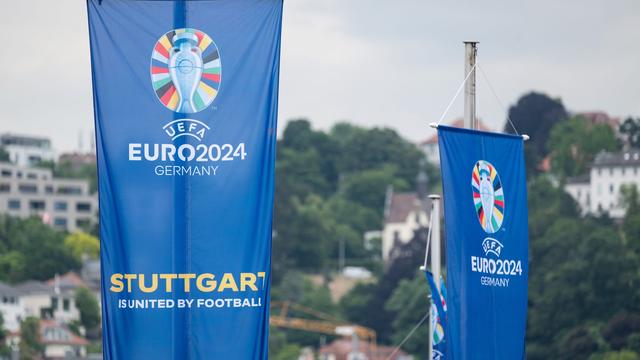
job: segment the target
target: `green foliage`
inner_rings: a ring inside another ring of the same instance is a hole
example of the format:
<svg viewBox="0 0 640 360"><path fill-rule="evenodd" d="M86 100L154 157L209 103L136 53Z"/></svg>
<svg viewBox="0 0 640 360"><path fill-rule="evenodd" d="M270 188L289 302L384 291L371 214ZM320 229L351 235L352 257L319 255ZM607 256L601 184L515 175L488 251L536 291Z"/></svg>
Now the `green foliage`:
<svg viewBox="0 0 640 360"><path fill-rule="evenodd" d="M619 340L626 341L633 328L621 326L615 315L622 310L637 312L640 305L640 288L639 259L633 251L629 251L630 235L623 237L615 224L606 218L580 217L572 198L543 177L530 179L528 186L530 244L529 297L527 332L527 355L529 359L564 358L568 359L587 358L609 348L617 349L624 345Z"/></svg>
<svg viewBox="0 0 640 360"><path fill-rule="evenodd" d="M614 133L610 126L606 124L599 124L591 125L584 117L578 116L565 121L556 123L551 130L548 146L552 156L551 159L552 171L561 177L566 177L580 175L587 172L596 154L602 150L611 151L615 151L619 149L619 145Z"/></svg>
<svg viewBox="0 0 640 360"><path fill-rule="evenodd" d="M384 209L384 203L386 190L388 186L393 186L395 191L409 190L408 183L399 176L397 166L388 164L382 167L362 171L351 175L345 179L344 188L344 196L346 199L370 209ZM383 220L380 215L379 221ZM382 215L380 210L378 213Z"/></svg>
<svg viewBox="0 0 640 360"><path fill-rule="evenodd" d="M634 118L628 117L619 128L620 133L625 137L628 144L632 147L640 147L640 118L632 119Z"/></svg>
<svg viewBox="0 0 640 360"><path fill-rule="evenodd" d="M635 353L640 353L640 330L639 332L635 332L629 335L627 339L627 347L632 351L637 352Z"/></svg>
<svg viewBox="0 0 640 360"><path fill-rule="evenodd" d="M561 345L560 358L568 360L579 359L583 359L587 358L592 354L598 351L599 346L596 337L587 327L579 326L568 332L561 341Z"/></svg>
<svg viewBox="0 0 640 360"><path fill-rule="evenodd" d="M76 305L80 313L80 321L87 331L97 328L100 324L100 310L98 302L94 294L88 289L84 287L80 287L76 289L75 298Z"/></svg>
<svg viewBox="0 0 640 360"><path fill-rule="evenodd" d="M274 220L273 261L274 283L279 283L285 271L291 267L311 271L325 271L336 266L340 241L345 241L347 264L371 264L379 255L364 249L363 235L367 230L379 230L383 214L386 186L393 185L398 190L409 190L414 184L422 154L416 146L400 137L396 132L388 129L366 129L344 123L336 124L329 133L313 130L308 120L295 120L288 123L277 146L275 212Z"/></svg>
<svg viewBox="0 0 640 360"><path fill-rule="evenodd" d="M521 96L515 104L509 110L509 116L518 132L530 135L530 140L525 143L525 155L527 170L527 174L533 174L537 172L537 167L541 160L549 153L546 146L551 130L554 125L567 119L568 115L560 99L553 99L544 94L532 92ZM508 122L505 125L504 131L510 133L514 133L514 130Z"/></svg>
<svg viewBox="0 0 640 360"><path fill-rule="evenodd" d="M21 323L20 330L21 334L19 346L21 359L26 360L30 360L39 357L45 349L41 342L39 331L39 319L34 317L28 317Z"/></svg>
<svg viewBox="0 0 640 360"><path fill-rule="evenodd" d="M272 327L270 328L269 343L269 359L286 360L297 359L300 353L301 348L296 344L292 344L287 342L287 336L284 330Z"/></svg>
<svg viewBox="0 0 640 360"><path fill-rule="evenodd" d="M0 357L9 355L10 351L9 347L6 344L6 331L4 327L4 318L2 312L0 312Z"/></svg>
<svg viewBox="0 0 640 360"><path fill-rule="evenodd" d="M404 338L428 312L430 307L428 296L430 292L423 273L419 271L412 280L402 280L395 289L386 304L386 309L394 312L395 316L392 324L393 330L392 343L400 343ZM415 332L413 336L403 345L403 349L413 354L418 358L428 358L429 320L426 320Z"/></svg>
<svg viewBox="0 0 640 360"><path fill-rule="evenodd" d="M599 354L589 357L589 360L640 360L640 356L636 352L624 350L622 351L612 351Z"/></svg>
<svg viewBox="0 0 640 360"><path fill-rule="evenodd" d="M81 261L84 255L88 256L89 258L96 259L99 257L100 244L98 238L89 234L80 231L67 235L64 241L64 245L71 250L72 253L77 260Z"/></svg>
<svg viewBox="0 0 640 360"><path fill-rule="evenodd" d="M61 274L79 268L79 263L68 248L64 246L64 235L45 225L38 218L30 218L25 220L6 216L0 216L0 281L17 282L31 279L44 280L52 278L56 273Z"/></svg>
<svg viewBox="0 0 640 360"><path fill-rule="evenodd" d="M628 339L631 334L640 332L640 314L636 313L621 312L612 318L610 320L604 329L602 333L604 337L608 342L613 350L618 350L627 347L628 343Z"/></svg>
<svg viewBox="0 0 640 360"><path fill-rule="evenodd" d="M8 153L4 147L0 146L0 162L10 162L10 154Z"/></svg>

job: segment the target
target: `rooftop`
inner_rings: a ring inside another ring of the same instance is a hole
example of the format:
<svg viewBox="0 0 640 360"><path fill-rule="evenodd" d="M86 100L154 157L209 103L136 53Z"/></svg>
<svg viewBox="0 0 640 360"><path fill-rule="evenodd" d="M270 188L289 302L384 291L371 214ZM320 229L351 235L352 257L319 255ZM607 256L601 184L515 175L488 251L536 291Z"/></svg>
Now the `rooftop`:
<svg viewBox="0 0 640 360"><path fill-rule="evenodd" d="M415 212L424 211L422 204L417 194L413 192L396 193L391 190L388 194L387 203L385 207L385 216L384 223L394 223L405 222L407 218L412 211Z"/></svg>
<svg viewBox="0 0 640 360"><path fill-rule="evenodd" d="M0 296L15 297L19 296L19 292L13 287L3 282L0 282Z"/></svg>
<svg viewBox="0 0 640 360"><path fill-rule="evenodd" d="M590 174L586 174L584 175L577 176L573 177L570 177L566 179L566 184L588 184L590 181Z"/></svg>
<svg viewBox="0 0 640 360"><path fill-rule="evenodd" d="M640 149L630 149L632 150L625 151L618 153L614 153L603 151L597 154L594 160L593 165L595 167L620 166L640 166Z"/></svg>

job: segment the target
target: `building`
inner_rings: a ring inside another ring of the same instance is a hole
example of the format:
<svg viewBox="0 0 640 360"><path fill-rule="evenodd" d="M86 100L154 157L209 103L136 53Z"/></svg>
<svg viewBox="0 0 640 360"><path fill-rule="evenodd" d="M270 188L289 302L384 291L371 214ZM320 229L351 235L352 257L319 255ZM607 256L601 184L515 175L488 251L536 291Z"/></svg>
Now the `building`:
<svg viewBox="0 0 640 360"><path fill-rule="evenodd" d="M12 134L10 133L0 134L0 147L3 147L9 154L10 161L17 166L26 167L34 165L42 161L55 161L55 152L51 145L51 141L47 138Z"/></svg>
<svg viewBox="0 0 640 360"><path fill-rule="evenodd" d="M24 308L25 316L41 318L42 319L54 319L66 323L73 321L80 320L80 313L75 302L75 289L79 286L84 286L78 276L72 272L59 277L57 277L46 282L33 281L33 280L25 282L16 286L19 296L19 300Z"/></svg>
<svg viewBox="0 0 640 360"><path fill-rule="evenodd" d="M14 288L6 283L0 282L0 313L2 314L4 322L4 328L12 332L17 332L20 328L20 323L25 317L25 312L20 300L18 291Z"/></svg>
<svg viewBox="0 0 640 360"><path fill-rule="evenodd" d="M417 193L411 192L394 192L393 188L389 187L386 196L384 215L384 223L382 233L382 258L384 263L388 262L390 254L393 248L401 244L407 243L413 238L415 230L421 227L428 227L428 215L422 201Z"/></svg>
<svg viewBox="0 0 640 360"><path fill-rule="evenodd" d="M427 159L430 163L439 167L440 161L439 155L438 138L436 129L430 129L434 133L430 137L423 141L418 144L419 148L422 149L425 154ZM462 128L464 127L464 119L457 119L447 126ZM478 120L478 130L487 131L493 131L485 125L481 120Z"/></svg>
<svg viewBox="0 0 640 360"><path fill-rule="evenodd" d="M640 189L640 150L636 149L617 153L601 152L596 156L588 174L581 176L567 179L564 189L573 197L580 206L582 214L592 214L596 215L606 213L612 218L617 219L624 217L625 209L622 199L621 192L621 187L633 185Z"/></svg>
<svg viewBox="0 0 640 360"><path fill-rule="evenodd" d="M400 350L393 354L395 348L390 346L378 345L374 345L365 341L359 341L356 343L352 340L344 338L336 340L326 345L320 347L319 352L319 359L324 360L410 360L414 358L402 350ZM358 351L354 351L354 344L357 344Z"/></svg>
<svg viewBox="0 0 640 360"><path fill-rule="evenodd" d="M53 178L51 170L36 168L27 168L8 163L0 163L0 213L23 218L34 216L42 218L44 222L49 224L58 229L73 232L97 223L97 215L98 207L97 194L90 194L88 181L79 179L63 179Z"/></svg>
<svg viewBox="0 0 640 360"><path fill-rule="evenodd" d="M87 340L73 333L66 324L55 320L47 319L40 320L40 338L41 342L44 347L44 353L45 359L56 360L72 359L81 358L85 358L87 354L86 347L89 344Z"/></svg>

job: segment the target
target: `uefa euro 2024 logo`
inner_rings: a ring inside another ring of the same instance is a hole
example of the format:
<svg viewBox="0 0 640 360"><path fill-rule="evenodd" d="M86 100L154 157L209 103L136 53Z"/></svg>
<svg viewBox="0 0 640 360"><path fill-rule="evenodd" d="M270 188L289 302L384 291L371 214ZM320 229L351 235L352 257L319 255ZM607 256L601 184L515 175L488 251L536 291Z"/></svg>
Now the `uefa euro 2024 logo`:
<svg viewBox="0 0 640 360"><path fill-rule="evenodd" d="M472 174L472 181L473 197L475 208L480 224L486 233L492 234L498 231L502 227L505 205L503 188L497 171L491 163L480 159L474 166Z"/></svg>
<svg viewBox="0 0 640 360"><path fill-rule="evenodd" d="M218 94L221 80L221 65L219 51L216 45L208 35L199 30L187 28L169 31L157 41L152 52L151 67L151 77L154 90L158 98L163 105L174 112L188 114L202 111L210 105Z"/></svg>

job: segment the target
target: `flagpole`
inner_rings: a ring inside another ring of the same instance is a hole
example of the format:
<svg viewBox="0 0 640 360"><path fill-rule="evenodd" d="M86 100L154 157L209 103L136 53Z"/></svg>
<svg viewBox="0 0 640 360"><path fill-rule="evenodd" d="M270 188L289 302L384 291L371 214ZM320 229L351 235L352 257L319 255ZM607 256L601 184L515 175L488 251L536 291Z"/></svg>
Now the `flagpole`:
<svg viewBox="0 0 640 360"><path fill-rule="evenodd" d="M430 225L431 241L430 239L431 262L431 271L434 277L438 291L440 291L440 286L439 282L441 271L441 250L440 227L440 195L436 194L428 195L431 200L431 214L430 214L432 221ZM432 327L433 321L429 320L429 359L433 359L432 349L433 351L433 337L432 335L434 330ZM431 305L428 310L431 312ZM434 302L432 294L432 302Z"/></svg>
<svg viewBox="0 0 640 360"><path fill-rule="evenodd" d="M476 65L477 47L478 42L474 41L465 41L465 77L469 79L465 82L464 99L464 128L475 129L476 127L476 68L475 70Z"/></svg>

